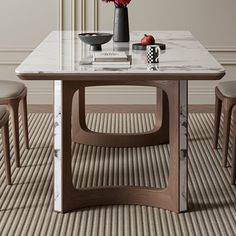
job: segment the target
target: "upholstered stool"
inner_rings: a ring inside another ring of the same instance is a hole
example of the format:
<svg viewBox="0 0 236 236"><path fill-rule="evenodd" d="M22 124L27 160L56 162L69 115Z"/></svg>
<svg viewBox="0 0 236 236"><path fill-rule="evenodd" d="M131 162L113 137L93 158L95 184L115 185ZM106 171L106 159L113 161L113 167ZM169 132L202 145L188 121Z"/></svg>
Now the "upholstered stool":
<svg viewBox="0 0 236 236"><path fill-rule="evenodd" d="M232 169L231 174L231 184L236 184L236 111L234 111L233 116L233 139L232 156L232 162L231 171Z"/></svg>
<svg viewBox="0 0 236 236"><path fill-rule="evenodd" d="M11 178L10 163L10 159L9 142L9 131L8 127L9 113L6 108L5 106L0 106L0 125L2 140L4 156L4 162L6 175L7 183L10 184L11 184Z"/></svg>
<svg viewBox="0 0 236 236"><path fill-rule="evenodd" d="M229 138L229 134L231 118L232 109L233 107L236 103L236 81L226 81L228 82L223 82L219 83L215 89L215 102L215 122L214 139L213 144L214 148L217 148L218 139L219 131L220 119L221 115L222 105L223 103L223 134L222 155L222 166L226 167L227 160L228 146Z"/></svg>
<svg viewBox="0 0 236 236"><path fill-rule="evenodd" d="M19 105L21 101L21 103L20 112L22 117L23 129L24 136L25 142L25 146L28 150L29 147L28 134L27 109L27 89L25 85L24 84L20 82L10 81L0 80L0 105L8 105L10 112L12 122L13 132L13 137L15 153L16 166L20 168L20 160L19 139L19 124L18 117Z"/></svg>

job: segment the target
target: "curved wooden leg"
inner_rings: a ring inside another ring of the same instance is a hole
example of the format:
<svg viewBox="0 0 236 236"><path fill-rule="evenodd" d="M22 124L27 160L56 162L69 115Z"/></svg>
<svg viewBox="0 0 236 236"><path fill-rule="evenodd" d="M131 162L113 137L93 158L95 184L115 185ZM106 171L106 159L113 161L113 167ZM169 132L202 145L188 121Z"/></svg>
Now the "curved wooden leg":
<svg viewBox="0 0 236 236"><path fill-rule="evenodd" d="M227 161L228 148L229 136L230 127L231 117L232 109L232 105L227 102L227 99L225 103L225 101L223 101L223 116L224 114L223 121L223 136L222 153L222 166L225 167L226 167Z"/></svg>
<svg viewBox="0 0 236 236"><path fill-rule="evenodd" d="M76 91L73 97L72 108L72 139L73 141L78 139L78 134L83 130L87 131L88 129L86 124L85 103L85 87L81 86L80 86L78 91Z"/></svg>
<svg viewBox="0 0 236 236"><path fill-rule="evenodd" d="M215 97L215 120L214 129L213 146L216 150L217 149L218 139L219 133L220 121L222 105L222 101L219 99L217 95Z"/></svg>
<svg viewBox="0 0 236 236"><path fill-rule="evenodd" d="M162 119L161 120L162 114L162 110L164 106L163 101L163 91L159 88L157 86L156 91L156 121L155 128L158 129L161 127Z"/></svg>
<svg viewBox="0 0 236 236"><path fill-rule="evenodd" d="M10 185L11 185L11 178L10 161L10 157L9 140L9 132L8 121L2 128L2 136L3 144L4 158L4 162L6 174L7 183Z"/></svg>
<svg viewBox="0 0 236 236"><path fill-rule="evenodd" d="M168 96L165 91L157 87L156 90L157 99L156 103L157 107L156 117L156 127L153 129L157 132L161 132L159 131L162 130L163 143L169 143L169 105Z"/></svg>
<svg viewBox="0 0 236 236"><path fill-rule="evenodd" d="M22 98L21 103L21 107L20 111L22 119L23 131L24 135L25 147L27 149L29 149L29 145L28 130L28 125L27 108L27 96L26 96Z"/></svg>
<svg viewBox="0 0 236 236"><path fill-rule="evenodd" d="M12 127L13 133L13 138L15 154L16 167L20 167L20 157L19 140L19 124L18 117L19 101L17 100L18 101L11 102L9 105L10 110L11 114Z"/></svg>
<svg viewBox="0 0 236 236"><path fill-rule="evenodd" d="M232 155L232 164L231 171L232 169L231 174L231 184L236 184L236 112L234 112L233 117L233 140Z"/></svg>

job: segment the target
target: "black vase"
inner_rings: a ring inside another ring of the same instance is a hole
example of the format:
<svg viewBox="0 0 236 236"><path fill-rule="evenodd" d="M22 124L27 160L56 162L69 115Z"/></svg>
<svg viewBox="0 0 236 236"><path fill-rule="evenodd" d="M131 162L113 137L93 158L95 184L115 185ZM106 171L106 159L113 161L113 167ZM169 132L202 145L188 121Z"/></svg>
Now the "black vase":
<svg viewBox="0 0 236 236"><path fill-rule="evenodd" d="M128 12L128 8L126 7L117 7L116 5L115 9L114 18L113 34L113 38L114 42L129 42L129 27Z"/></svg>

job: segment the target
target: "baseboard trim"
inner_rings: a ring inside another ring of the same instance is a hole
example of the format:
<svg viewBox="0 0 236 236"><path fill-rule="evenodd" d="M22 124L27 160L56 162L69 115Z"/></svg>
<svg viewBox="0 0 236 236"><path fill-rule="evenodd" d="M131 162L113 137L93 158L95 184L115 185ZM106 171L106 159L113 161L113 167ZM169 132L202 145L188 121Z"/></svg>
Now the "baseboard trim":
<svg viewBox="0 0 236 236"><path fill-rule="evenodd" d="M86 112L97 112L95 113L103 112L108 113L112 112L131 113L136 112L140 113L155 112L155 105L151 104L143 105L137 104L133 105L113 104L115 105L99 104L93 105L86 105ZM32 105L28 105L28 111L31 113L52 113L53 111L53 105L49 104L39 104L35 105L30 104ZM189 105L189 109L188 107L190 113L213 113L214 111L214 105L208 104L209 105L196 104L194 105Z"/></svg>
<svg viewBox="0 0 236 236"><path fill-rule="evenodd" d="M125 104L129 105L138 104L146 105L151 104L155 104L155 94L139 95L141 94L133 95L106 95L102 95L87 96L86 99L86 103L90 105L93 104L97 104L101 105L103 104L114 105ZM197 94L190 94L188 100L190 105L191 104L205 104L207 101L207 104L214 104L214 102L215 98L214 93L205 94L201 94L195 93ZM53 98L52 94L39 94L41 95L33 94L28 94L28 103L37 105L38 104L52 104L53 102Z"/></svg>

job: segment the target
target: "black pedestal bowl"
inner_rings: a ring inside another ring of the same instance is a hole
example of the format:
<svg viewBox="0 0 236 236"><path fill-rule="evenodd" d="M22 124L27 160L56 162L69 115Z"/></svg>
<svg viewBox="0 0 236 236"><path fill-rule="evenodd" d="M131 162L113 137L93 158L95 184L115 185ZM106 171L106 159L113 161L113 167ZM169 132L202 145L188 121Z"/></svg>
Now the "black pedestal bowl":
<svg viewBox="0 0 236 236"><path fill-rule="evenodd" d="M95 32L93 33L83 33L79 34L79 37L81 41L85 43L90 45L92 51L101 51L102 49L101 45L106 43L110 41L113 35L114 34L106 33L99 33Z"/></svg>

